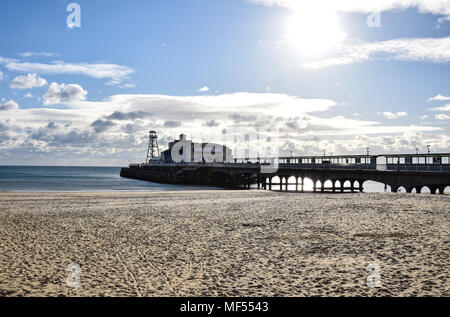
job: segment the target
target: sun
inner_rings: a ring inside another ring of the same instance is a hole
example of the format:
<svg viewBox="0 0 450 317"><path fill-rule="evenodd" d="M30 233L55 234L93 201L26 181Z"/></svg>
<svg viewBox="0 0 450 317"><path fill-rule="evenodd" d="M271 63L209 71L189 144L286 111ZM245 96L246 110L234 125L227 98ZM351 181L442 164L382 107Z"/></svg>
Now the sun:
<svg viewBox="0 0 450 317"><path fill-rule="evenodd" d="M301 10L293 14L288 20L286 28L286 41L303 55L308 56L322 55L333 48L339 46L345 40L346 35L342 30L337 14L331 11L307 10Z"/></svg>

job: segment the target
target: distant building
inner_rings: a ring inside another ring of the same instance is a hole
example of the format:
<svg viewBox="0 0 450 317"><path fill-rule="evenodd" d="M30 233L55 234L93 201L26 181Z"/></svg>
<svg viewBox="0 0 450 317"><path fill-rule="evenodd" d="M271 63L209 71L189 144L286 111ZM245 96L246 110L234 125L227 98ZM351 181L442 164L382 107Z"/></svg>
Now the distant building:
<svg viewBox="0 0 450 317"><path fill-rule="evenodd" d="M200 143L192 142L192 140L187 140L185 134L180 134L179 139L169 143L169 148L161 153L161 160L165 163L207 163L214 163L232 162L233 160L231 149L223 145L212 143ZM177 157L173 157L174 154Z"/></svg>

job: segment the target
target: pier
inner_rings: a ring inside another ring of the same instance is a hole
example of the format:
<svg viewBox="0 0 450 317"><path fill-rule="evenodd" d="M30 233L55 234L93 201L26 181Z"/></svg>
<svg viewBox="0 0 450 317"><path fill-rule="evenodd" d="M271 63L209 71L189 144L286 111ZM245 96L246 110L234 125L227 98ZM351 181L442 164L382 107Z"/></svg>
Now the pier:
<svg viewBox="0 0 450 317"><path fill-rule="evenodd" d="M432 194L444 194L445 190L450 184L450 153L439 154L419 155L408 154L365 156L294 157L285 158L255 159L236 159L228 163L170 163L154 162L146 164L132 164L128 167L121 170L121 176L131 178L161 183L176 184L187 184L242 189L258 188L258 189L287 191L290 189L299 192L305 191L305 181L312 182L312 192L363 192L365 181L375 181L389 186L392 192L397 192L402 188L409 193L415 192L420 193L427 187ZM264 173L262 167L266 167L276 162L277 170L270 173ZM380 165L380 158L385 163Z"/></svg>

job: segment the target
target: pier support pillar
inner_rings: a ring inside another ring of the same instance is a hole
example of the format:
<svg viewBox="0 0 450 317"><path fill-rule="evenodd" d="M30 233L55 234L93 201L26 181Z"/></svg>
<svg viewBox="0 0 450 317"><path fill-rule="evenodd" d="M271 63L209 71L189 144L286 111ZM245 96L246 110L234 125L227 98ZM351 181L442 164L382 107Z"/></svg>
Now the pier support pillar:
<svg viewBox="0 0 450 317"><path fill-rule="evenodd" d="M298 192L299 190L298 185L299 187L298 177L296 177L296 180L295 187L296 185L295 189L296 187L295 191Z"/></svg>
<svg viewBox="0 0 450 317"><path fill-rule="evenodd" d="M364 181L362 180L358 180L359 186L359 190L362 194L364 191L364 186L363 188Z"/></svg>
<svg viewBox="0 0 450 317"><path fill-rule="evenodd" d="M439 193L440 195L444 195L445 194L444 190L445 192L445 186L439 186L438 189L439 189Z"/></svg>

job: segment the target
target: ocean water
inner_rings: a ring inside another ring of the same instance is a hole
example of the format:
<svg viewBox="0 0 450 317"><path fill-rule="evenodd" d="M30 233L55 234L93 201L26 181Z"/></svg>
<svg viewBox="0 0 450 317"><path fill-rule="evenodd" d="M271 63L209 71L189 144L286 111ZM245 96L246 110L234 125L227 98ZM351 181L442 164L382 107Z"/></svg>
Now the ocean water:
<svg viewBox="0 0 450 317"><path fill-rule="evenodd" d="M27 166L0 166L0 191L26 192L79 191L139 191L196 190L217 189L219 188L185 185L160 184L144 181L129 179L120 177L120 167L71 167ZM384 185L369 181L364 184L365 192L384 192ZM293 186L290 190L296 190ZM312 191L312 183L310 187Z"/></svg>
<svg viewBox="0 0 450 317"><path fill-rule="evenodd" d="M161 184L124 178L120 177L120 167L61 167L19 166L0 166L0 191L27 192L80 191L158 191L177 190L218 189L216 188L196 186Z"/></svg>

